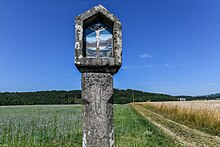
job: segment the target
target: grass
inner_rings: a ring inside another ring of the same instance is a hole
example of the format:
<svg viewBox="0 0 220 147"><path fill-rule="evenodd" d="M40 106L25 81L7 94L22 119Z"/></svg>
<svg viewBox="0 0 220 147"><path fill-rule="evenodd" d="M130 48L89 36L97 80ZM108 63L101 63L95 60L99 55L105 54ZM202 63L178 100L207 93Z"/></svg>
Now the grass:
<svg viewBox="0 0 220 147"><path fill-rule="evenodd" d="M212 110L213 107L211 105L213 104L209 104L208 107L202 106L204 107L202 107L198 105L202 102L196 104L188 102L187 105L181 105L181 103L175 104L175 102L171 103L147 103L149 102L141 104L143 105L148 109L149 109L157 113L175 121L179 123L181 123L192 128L194 128L216 136L220 136L220 111L216 109Z"/></svg>
<svg viewBox="0 0 220 147"><path fill-rule="evenodd" d="M17 146L28 147L33 146L37 147L44 146L71 146L76 147L81 146L82 138L82 117L81 119L82 107L79 105L71 105L65 106L62 105L58 106L20 106L4 107L0 107L0 146ZM130 147L137 146L144 147L148 146L152 147L163 146L176 146L176 143L172 139L161 133L161 131L135 112L132 108L127 105L114 105L115 121L115 142L116 146L123 147Z"/></svg>
<svg viewBox="0 0 220 147"><path fill-rule="evenodd" d="M176 142L169 137L163 134L162 132L143 117L138 114L133 108L127 105L116 105L114 111L115 109L115 141L116 146L123 147L137 147L135 146L142 147L157 147L161 146L165 147L174 146L178 146Z"/></svg>
<svg viewBox="0 0 220 147"><path fill-rule="evenodd" d="M81 113L81 106L18 106L20 107L14 106L16 107L0 107L0 144L4 146L30 146L80 146L81 142L81 128L82 124Z"/></svg>

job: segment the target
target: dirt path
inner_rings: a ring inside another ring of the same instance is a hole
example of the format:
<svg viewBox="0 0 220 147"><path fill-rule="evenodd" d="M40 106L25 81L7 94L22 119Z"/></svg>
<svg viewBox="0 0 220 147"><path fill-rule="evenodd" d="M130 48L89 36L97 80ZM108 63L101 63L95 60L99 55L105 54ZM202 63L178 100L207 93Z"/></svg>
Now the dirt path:
<svg viewBox="0 0 220 147"><path fill-rule="evenodd" d="M186 146L193 147L220 147L220 138L216 136L212 136L210 135L194 129L192 129L186 126L173 121L151 111L142 106L141 103L131 103L130 105L138 112L144 117L150 121L156 126L162 130L165 133L170 136L174 139L180 142Z"/></svg>

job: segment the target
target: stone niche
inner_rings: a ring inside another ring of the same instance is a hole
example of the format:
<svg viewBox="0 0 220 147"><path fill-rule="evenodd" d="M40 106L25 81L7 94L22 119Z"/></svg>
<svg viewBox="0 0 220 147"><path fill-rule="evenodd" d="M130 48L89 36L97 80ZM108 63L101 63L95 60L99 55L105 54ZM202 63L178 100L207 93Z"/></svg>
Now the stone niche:
<svg viewBox="0 0 220 147"><path fill-rule="evenodd" d="M113 74L117 73L122 63L122 37L121 24L117 17L110 13L106 8L101 5L98 5L76 17L75 22L75 35L76 33L75 40L75 64L78 69L81 73L89 72L93 73L109 73Z"/></svg>

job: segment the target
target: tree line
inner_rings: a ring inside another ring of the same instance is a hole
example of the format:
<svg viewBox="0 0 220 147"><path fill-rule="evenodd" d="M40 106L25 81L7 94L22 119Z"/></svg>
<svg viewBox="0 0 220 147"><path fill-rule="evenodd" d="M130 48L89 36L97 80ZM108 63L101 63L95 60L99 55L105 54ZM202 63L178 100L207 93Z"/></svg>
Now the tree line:
<svg viewBox="0 0 220 147"><path fill-rule="evenodd" d="M55 90L51 91L47 91L27 92L1 92L0 95L0 105L41 105L60 104L80 104L82 103L81 96L81 90L63 91L58 91ZM116 104L124 104L129 103L135 101L135 102L154 101L173 101L177 100L177 98L173 96L164 94L150 93L136 90L128 89L124 90L118 89L114 89L113 103Z"/></svg>
<svg viewBox="0 0 220 147"><path fill-rule="evenodd" d="M178 98L184 98L188 101L197 100L218 100L216 99L220 100L220 93L216 93L214 94L207 95L197 96L183 96L185 95L179 96L175 96Z"/></svg>

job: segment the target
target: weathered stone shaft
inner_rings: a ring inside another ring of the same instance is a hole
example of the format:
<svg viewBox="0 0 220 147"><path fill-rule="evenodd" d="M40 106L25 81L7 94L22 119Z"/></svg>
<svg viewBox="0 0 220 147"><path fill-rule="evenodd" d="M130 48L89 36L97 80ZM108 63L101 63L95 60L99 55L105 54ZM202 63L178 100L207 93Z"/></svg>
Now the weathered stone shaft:
<svg viewBox="0 0 220 147"><path fill-rule="evenodd" d="M113 112L113 75L112 75L108 73L82 73L82 97L84 105L83 108L83 147L110 147L114 146L114 135Z"/></svg>

